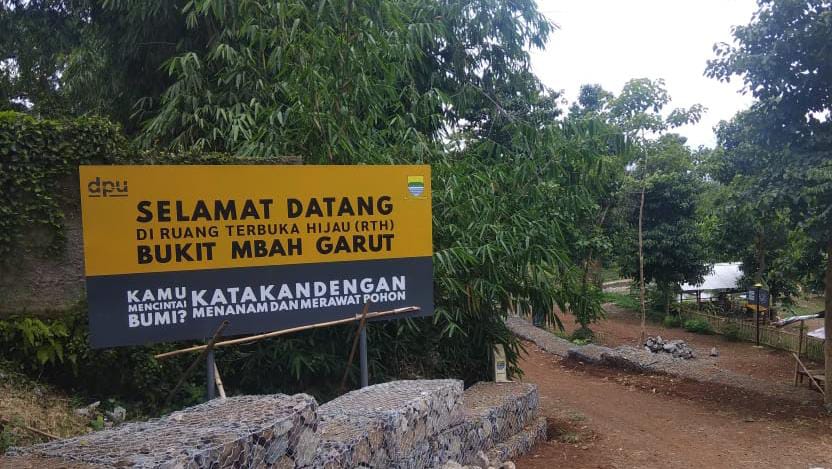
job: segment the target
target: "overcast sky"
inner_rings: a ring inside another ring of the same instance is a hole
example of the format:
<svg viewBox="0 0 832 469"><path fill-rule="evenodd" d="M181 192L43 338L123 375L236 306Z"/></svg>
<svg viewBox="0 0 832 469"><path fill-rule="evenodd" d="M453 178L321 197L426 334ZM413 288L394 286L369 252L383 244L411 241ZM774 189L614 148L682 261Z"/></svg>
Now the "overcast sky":
<svg viewBox="0 0 832 469"><path fill-rule="evenodd" d="M703 76L707 60L713 58L712 46L716 42L731 42L731 25L747 24L756 8L755 0L538 0L539 10L560 27L550 37L546 51L532 51L532 65L538 76L551 88L565 91L565 97L571 102L575 100L581 83L598 83L617 95L625 82L631 78L663 78L673 102L666 109L700 103L709 109L699 124L678 129L692 147L700 145L713 146L715 141L712 129L720 120L730 119L737 111L747 108L752 99L737 92L742 84L735 78L729 85Z"/></svg>

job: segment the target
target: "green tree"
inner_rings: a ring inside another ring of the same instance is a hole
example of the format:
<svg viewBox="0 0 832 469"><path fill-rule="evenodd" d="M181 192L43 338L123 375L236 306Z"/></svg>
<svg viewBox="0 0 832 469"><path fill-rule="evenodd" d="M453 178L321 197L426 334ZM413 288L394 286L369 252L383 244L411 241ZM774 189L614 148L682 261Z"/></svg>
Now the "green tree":
<svg viewBox="0 0 832 469"><path fill-rule="evenodd" d="M0 48L0 110L31 110L37 114L50 115L62 112L66 105L58 91L61 74L65 68L65 55L79 40L82 19L72 15L62 0L1 0L0 5Z"/></svg>
<svg viewBox="0 0 832 469"><path fill-rule="evenodd" d="M691 151L685 144L685 139L675 134L665 134L646 148L648 152L645 181L632 181L628 188L633 193L640 193L637 188L644 187L643 224L643 265L638 255L639 247L631 235L622 244L621 265L626 274L637 276L643 268L645 283L655 282L661 295L662 305L667 312L677 286L682 283L699 283L706 272L706 247L699 228L696 210L702 189L702 182L693 171ZM641 197L637 201L631 197L626 205L628 224L632 227L638 225Z"/></svg>
<svg viewBox="0 0 832 469"><path fill-rule="evenodd" d="M172 81L163 66L171 57L206 41L212 26L204 23L188 29L185 24L183 10L184 2L161 0L149 0L138 2L118 0L3 0L0 12L0 29L11 32L0 36L0 105L46 117L94 114L103 115L120 123L131 136L138 130L142 113L134 114L134 108L141 98L148 98L155 101Z"/></svg>
<svg viewBox="0 0 832 469"><path fill-rule="evenodd" d="M714 183L721 188L719 204L712 204L711 210L721 221L714 231L717 235L714 241L720 246L723 254L742 261L748 284L762 283L769 289L773 298L783 297L783 301L789 301L792 296L798 293L798 283L809 279L796 267L811 264L817 257L805 242L805 232L803 227L794 225L792 211L796 206L790 202L791 194L761 183L760 175L768 171L767 166L778 150L754 138L759 134L754 122L755 114L751 111L740 113L729 122L721 122L717 129L718 150L709 164Z"/></svg>
<svg viewBox="0 0 832 469"><path fill-rule="evenodd" d="M573 243L573 250L584 265L581 286L584 302L571 306L582 333L590 332L589 325L603 317L603 309L595 306L602 291L601 280L597 270L603 263L603 259L612 253L612 235L607 227L611 213L615 211L619 192L625 179L625 168L632 152L632 145L619 128L607 121L607 104L614 96L599 85L582 85L578 101L571 106L564 127L567 135L592 137L587 139L593 145L584 147L584 151L594 153L596 164L589 168L574 171L582 176L582 180L573 182L573 184L593 189L590 193L594 200L591 212L581 221Z"/></svg>
<svg viewBox="0 0 832 469"><path fill-rule="evenodd" d="M599 84L585 84L580 86L578 100L570 106L569 113L571 118L578 118L590 116L600 116L607 111L607 107L615 95L607 91Z"/></svg>
<svg viewBox="0 0 832 469"><path fill-rule="evenodd" d="M634 162L636 176L640 181L637 227L638 269L636 273L639 279L641 312L642 318L642 335L644 335L646 315L645 293L646 277L645 273L644 234L645 206L648 184L650 148L662 149L662 145L653 146L655 138L667 131L685 124L698 122L705 109L702 105L696 104L687 109L683 108L672 109L666 117L661 113L670 101L663 79L653 80L646 78L629 80L624 86L621 93L609 101L608 114L610 121L619 127L635 144L637 150L634 154L638 160ZM686 270L688 266L679 266L680 270Z"/></svg>
<svg viewBox="0 0 832 469"><path fill-rule="evenodd" d="M832 70L828 67L832 60L832 50L828 46L832 38L832 4L824 0L759 0L759 8L749 24L733 29L734 44L717 44L715 48L716 58L708 63L707 75L726 81L736 75L744 81L746 91L759 100L752 109L756 131L752 142L761 142L774 150L766 156L766 164L756 183L769 187L790 202L795 221L799 222L815 242L817 251L825 252L827 265L826 274L826 375L832 377L832 209L832 126L828 116L832 105ZM832 410L832 389L826 388L825 403Z"/></svg>

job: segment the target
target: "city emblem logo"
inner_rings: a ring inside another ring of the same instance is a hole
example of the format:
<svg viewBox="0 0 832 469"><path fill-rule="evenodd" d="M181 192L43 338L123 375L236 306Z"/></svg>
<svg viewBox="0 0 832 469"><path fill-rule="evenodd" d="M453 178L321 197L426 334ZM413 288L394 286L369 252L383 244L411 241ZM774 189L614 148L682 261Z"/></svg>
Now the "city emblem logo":
<svg viewBox="0 0 832 469"><path fill-rule="evenodd" d="M407 182L408 184L408 190L414 197L418 197L422 195L424 191L424 176L408 176Z"/></svg>

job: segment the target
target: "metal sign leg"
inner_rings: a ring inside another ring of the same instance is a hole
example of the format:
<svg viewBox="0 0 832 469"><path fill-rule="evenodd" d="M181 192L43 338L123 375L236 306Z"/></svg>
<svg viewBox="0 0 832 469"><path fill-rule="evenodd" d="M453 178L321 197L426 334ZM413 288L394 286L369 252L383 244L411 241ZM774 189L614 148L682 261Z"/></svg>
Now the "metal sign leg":
<svg viewBox="0 0 832 469"><path fill-rule="evenodd" d="M359 353L360 357L360 363L361 385L362 388L368 386L368 371L367 348L366 325L360 329L360 348Z"/></svg>
<svg viewBox="0 0 832 469"><path fill-rule="evenodd" d="M208 401L215 399L216 379L215 373L216 367L214 357L214 349L209 349L206 355L206 395Z"/></svg>

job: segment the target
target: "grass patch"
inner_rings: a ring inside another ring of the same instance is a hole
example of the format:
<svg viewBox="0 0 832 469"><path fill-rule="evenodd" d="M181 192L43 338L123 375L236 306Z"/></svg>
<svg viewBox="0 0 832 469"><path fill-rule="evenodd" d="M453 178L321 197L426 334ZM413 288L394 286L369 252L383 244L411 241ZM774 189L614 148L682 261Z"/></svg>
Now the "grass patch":
<svg viewBox="0 0 832 469"><path fill-rule="evenodd" d="M667 315L663 318L662 323L664 327L669 328L677 328L682 326L682 319L678 316L670 314L672 315Z"/></svg>
<svg viewBox="0 0 832 469"><path fill-rule="evenodd" d="M603 268L600 272L600 278L602 282L606 282L613 281L621 279L620 275L617 268L612 267Z"/></svg>
<svg viewBox="0 0 832 469"><path fill-rule="evenodd" d="M586 416L578 411L574 411L568 414L567 418L572 422L582 422L586 420Z"/></svg>
<svg viewBox="0 0 832 469"><path fill-rule="evenodd" d="M622 308L637 311L640 309L639 299L628 294L611 292L604 292L602 301L605 303L612 303Z"/></svg>
<svg viewBox="0 0 832 469"><path fill-rule="evenodd" d="M726 323L722 328L722 334L725 339L729 341L740 341L740 330L739 326L733 323Z"/></svg>
<svg viewBox="0 0 832 469"><path fill-rule="evenodd" d="M76 436L87 432L89 420L74 413L74 409L82 403L55 391L50 387L34 381L15 371L7 364L0 363L0 415L9 420L11 424L5 425L0 434L0 455L10 446L23 446L46 441L43 437L23 429L20 425L26 425L62 437Z"/></svg>
<svg viewBox="0 0 832 469"><path fill-rule="evenodd" d="M572 341L579 340L590 342L594 340L595 334L591 329L584 327L580 327L575 330L572 334L570 338Z"/></svg>
<svg viewBox="0 0 832 469"><path fill-rule="evenodd" d="M686 331L695 333L704 334L712 334L713 330L709 322L703 319L697 318L695 319L689 319L685 321L683 326Z"/></svg>

